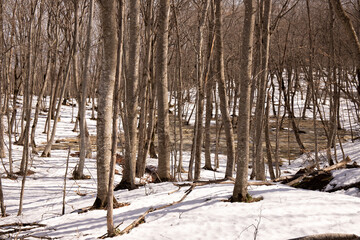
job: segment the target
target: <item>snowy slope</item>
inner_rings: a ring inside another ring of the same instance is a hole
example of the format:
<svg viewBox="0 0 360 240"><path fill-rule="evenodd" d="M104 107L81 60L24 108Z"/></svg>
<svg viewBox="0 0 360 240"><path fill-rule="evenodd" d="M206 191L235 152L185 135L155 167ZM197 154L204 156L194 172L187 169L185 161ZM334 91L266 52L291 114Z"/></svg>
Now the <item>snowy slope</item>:
<svg viewBox="0 0 360 240"><path fill-rule="evenodd" d="M249 190L251 195L264 197L263 201L252 203L230 203L226 201L232 194L233 184L212 184L196 187L181 203L148 214L143 223L126 235L117 237L116 239L252 239L287 239L306 235L330 232L360 234L360 204L359 191L354 188L345 193L350 195L296 189L280 184L269 186L250 186ZM77 158L70 158L66 192L66 214L61 216L64 179L67 150L53 150L50 158L33 157L32 169L36 173L28 177L26 182L23 214L17 217L21 183L21 177L16 180L2 179L5 202L9 216L1 219L0 225L15 223L31 223L35 222L46 225L20 234L4 234L5 228L0 228L0 239L23 237L27 239L37 239L30 236L66 239L95 239L106 233L106 211L98 210L79 214L72 211L91 206L96 197L96 159L87 159L85 173L90 175L92 179L77 181L69 180L70 174L77 162ZM127 202L131 205L114 210L114 221L116 225L122 223L119 227L120 231L151 207L159 207L177 201L183 197L188 187L178 188L171 183L149 184L136 190L115 192L116 199L120 202ZM65 106L57 132L56 139L67 137L75 137L78 133L72 133L73 125L71 121L71 108ZM360 173L356 168L348 170L339 170L334 173L335 178L331 184L346 184L359 180ZM216 173L203 170L201 174L203 180L212 179L219 179L224 176L226 156L220 156L221 165ZM344 151L353 161L360 161L360 142L344 144ZM297 159L292 165L283 168L294 172L306 163L304 157ZM21 160L22 147L14 146L14 159L17 170ZM37 142L46 141L46 135L42 134L43 127L39 126L37 134ZM91 134L95 134L95 121L88 121ZM188 165L189 155L184 155L184 167ZM122 179L118 174L115 180L116 184ZM150 164L156 164L156 160L149 158ZM8 159L3 159L6 167ZM45 123L43 118L39 124Z"/></svg>

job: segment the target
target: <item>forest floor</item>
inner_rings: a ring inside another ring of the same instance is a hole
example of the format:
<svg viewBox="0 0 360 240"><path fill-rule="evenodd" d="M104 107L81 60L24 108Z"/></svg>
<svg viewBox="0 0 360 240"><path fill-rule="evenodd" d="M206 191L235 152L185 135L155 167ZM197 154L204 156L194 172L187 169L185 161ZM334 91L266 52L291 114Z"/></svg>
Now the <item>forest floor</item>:
<svg viewBox="0 0 360 240"><path fill-rule="evenodd" d="M133 191L122 190L114 193L117 201L130 204L114 210L114 223L122 230L151 208L159 209L146 215L144 222L127 234L115 238L119 239L245 239L288 239L312 234L331 233L344 233L360 235L358 224L360 220L360 191L356 187L331 193L298 189L277 183L271 185L249 186L249 193L255 197L263 197L262 201L251 203L231 203L226 200L232 195L233 183L227 182L219 184L208 184L194 187L186 196L187 186L180 188L173 183L148 184ZM49 158L44 158L32 153L30 169L35 173L27 177L25 187L23 213L17 217L22 176L15 179L4 178L4 171L1 167L2 180L6 209L9 216L0 219L0 239L96 239L106 233L106 211L102 210L89 211L79 214L77 210L92 206L96 196L96 163L95 156L86 160L85 174L91 175L90 179L77 181L69 179L78 161L77 157L69 157L69 170L66 179L65 204L65 214L62 216L63 193L68 144L72 145L72 151L76 151L77 138L78 132L72 132L74 125L70 107L63 106L61 117L56 134L56 142ZM326 190L360 181L360 169L343 169L332 172L334 179L326 186ZM286 156L281 169L283 175L296 173L299 169L310 165L312 152L297 157L288 164ZM201 180L205 181L224 178L226 155L219 154L220 166L216 172L201 169ZM346 136L342 145L345 154L354 162L360 162L360 141L348 142ZM22 153L22 146L13 145L14 171L19 169ZM36 139L38 144L46 142L46 134L42 133L45 120L41 115ZM88 120L89 132L94 139L96 131L96 121ZM187 170L190 153L185 149L184 156L184 166ZM165 208L161 207L178 201L185 196L182 202ZM186 137L188 142L193 125L189 125ZM309 141L309 150L312 143L309 137L301 136L305 143ZM311 133L312 126L311 121L307 130L302 125L301 129ZM148 158L148 164L157 165L157 160ZM8 169L8 158L3 158L3 166ZM121 180L121 175L115 175L115 184ZM321 166L326 166L327 161L321 157ZM337 146L337 154L341 156L340 146ZM284 140L289 132L284 130ZM121 173L121 166L116 167ZM182 179L186 179L186 172Z"/></svg>

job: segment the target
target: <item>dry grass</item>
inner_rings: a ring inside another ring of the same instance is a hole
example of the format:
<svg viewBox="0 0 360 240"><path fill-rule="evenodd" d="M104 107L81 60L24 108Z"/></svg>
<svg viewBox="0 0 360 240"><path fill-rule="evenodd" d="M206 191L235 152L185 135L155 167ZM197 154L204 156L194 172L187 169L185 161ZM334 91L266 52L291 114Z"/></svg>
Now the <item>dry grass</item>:
<svg viewBox="0 0 360 240"><path fill-rule="evenodd" d="M284 159L292 160L300 156L302 153L295 139L293 131L291 127L291 123L285 118L282 126L283 128L279 133L279 156ZM307 151L311 152L315 150L315 139L313 123L313 119L296 119L297 124L299 129L306 133L301 133L300 137ZM75 138L68 138L56 140L52 147L53 150L63 150L71 147L72 151L79 151L79 137ZM193 139L194 126L183 123L183 151L191 151ZM318 146L319 150L325 149L327 142L327 140L322 122L317 120ZM219 154L226 154L226 142L224 128L222 127L219 140ZM276 119L272 118L270 120L270 137L273 150L275 149ZM211 124L210 132L211 136L211 151L215 153L216 133L216 128L215 124ZM339 130L339 134L343 142L351 138L350 132L343 130ZM171 134L172 143L174 141L174 116L170 114ZM93 151L96 151L96 136L90 136ZM46 143L41 143L38 150L42 151ZM179 132L176 128L176 133L177 143L179 143ZM235 140L237 135L235 126L234 130ZM124 142L124 137L122 133L121 137L121 141ZM178 122L175 123L178 127ZM155 143L158 141L155 138ZM121 151L120 147L119 151ZM265 144L264 149L265 151Z"/></svg>

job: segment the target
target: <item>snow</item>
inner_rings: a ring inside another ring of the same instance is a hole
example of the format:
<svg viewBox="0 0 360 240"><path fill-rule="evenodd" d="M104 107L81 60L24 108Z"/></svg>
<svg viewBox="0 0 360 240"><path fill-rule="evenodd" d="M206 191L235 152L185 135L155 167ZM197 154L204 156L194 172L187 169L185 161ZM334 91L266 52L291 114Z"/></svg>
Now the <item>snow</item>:
<svg viewBox="0 0 360 240"><path fill-rule="evenodd" d="M207 239L286 239L321 233L348 233L360 235L360 196L358 188L330 193L297 189L280 184L268 186L249 186L249 193L255 197L263 196L263 200L252 203L231 203L226 200L232 195L233 183L211 184L195 187L192 191L181 203L149 213L145 218L145 222L132 230L129 234L116 237L115 239ZM35 171L35 175L27 176L22 215L17 216L22 177L15 180L2 178L3 190L8 217L0 219L0 225L15 223L29 223L36 222L47 226L20 233L4 234L5 228L0 228L0 239L23 237L27 239L36 239L35 237L44 237L62 239L95 239L106 233L106 210L96 210L78 214L76 210L91 206L96 198L96 159L86 159L85 174L91 175L91 179L74 181L69 179L78 159L70 156L66 190L65 215L61 215L65 170L66 166L67 150L52 150L49 158L34 156L31 170ZM114 210L114 224L122 230L151 207L156 208L172 203L181 199L189 187L183 187L179 190L173 183L150 184L133 191L122 190L115 192L116 199L123 203L127 202L131 204ZM360 169L346 169L334 171L334 179L327 188L347 185L360 180ZM71 121L71 108L62 106L61 120L57 129L56 138L75 137L79 134L71 131L74 125ZM224 176L226 156L220 156L220 167L217 172L201 170L202 180L220 179ZM344 152L354 161L360 162L360 141L343 144ZM294 173L301 167L308 164L306 156L302 156L290 165L284 165L283 169ZM37 143L46 142L46 135L42 133L46 117L42 115L40 119L36 139ZM13 145L15 171L17 171L21 160L22 147ZM96 122L88 119L89 132L94 136ZM184 166L188 166L189 153L184 153ZM149 164L157 165L157 161L149 158ZM121 180L121 176L115 175L115 184ZM3 161L6 167L8 161L6 157ZM337 148L338 156L341 156L340 148Z"/></svg>

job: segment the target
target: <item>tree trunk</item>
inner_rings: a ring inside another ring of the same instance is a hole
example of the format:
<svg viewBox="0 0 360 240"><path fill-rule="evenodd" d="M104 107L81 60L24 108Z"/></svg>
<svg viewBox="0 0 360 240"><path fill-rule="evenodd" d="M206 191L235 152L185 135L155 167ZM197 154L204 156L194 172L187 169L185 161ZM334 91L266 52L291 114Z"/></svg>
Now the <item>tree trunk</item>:
<svg viewBox="0 0 360 240"><path fill-rule="evenodd" d="M93 207L98 209L106 207L108 194L110 164L111 154L111 144L112 128L113 108L113 99L115 79L117 55L117 40L116 17L116 4L115 0L101 0L99 5L101 14L101 22L103 37L103 42L104 50L101 80L98 87L98 104L97 127L97 176L98 180L97 185L97 196L95 201Z"/></svg>
<svg viewBox="0 0 360 240"><path fill-rule="evenodd" d="M338 124L337 121L339 112L338 111L340 96L338 85L337 74L337 69L335 63L336 56L335 52L334 41L334 26L335 18L332 5L329 0L329 18L330 22L329 31L330 43L329 50L330 54L329 63L329 77L330 81L333 85L333 89L329 89L330 101L330 113L329 132L328 141L326 147L328 163L331 164L333 161L331 153L331 149L335 144L336 140L337 128Z"/></svg>
<svg viewBox="0 0 360 240"><path fill-rule="evenodd" d="M139 130L138 153L138 157L136 165L136 173L137 177L142 177L145 173L146 160L148 152L147 141L147 132L146 126L148 122L149 106L150 91L151 71L151 64L153 48L152 45L153 39L152 35L153 19L153 1L146 1L146 9L144 22L145 28L145 53L143 69L143 76L141 80L141 84L139 97L141 111L139 121Z"/></svg>
<svg viewBox="0 0 360 240"><path fill-rule="evenodd" d="M245 12L243 29L241 53L242 52L240 68L242 78L241 81L239 109L239 115L237 131L238 131L238 137L237 172L232 198L232 202L247 201L248 197L247 187L248 179L249 147L250 109L250 95L251 77L252 55L255 16L254 13L254 0L244 0L245 8Z"/></svg>
<svg viewBox="0 0 360 240"><path fill-rule="evenodd" d="M85 52L85 59L83 75L79 99L79 113L80 141L80 157L78 166L75 169L73 175L75 179L79 179L84 178L83 172L85 161L85 157L89 157L91 154L91 146L89 133L87 129L86 118L86 98L88 90L89 62L90 56L91 38L92 22L93 16L94 0L91 0L90 3L88 24L87 31L87 36ZM74 46L76 49L77 36L74 39ZM77 75L77 67L74 67L74 75ZM76 66L76 61L74 56L74 66ZM77 14L77 10L75 10L75 19ZM77 35L77 31L75 29L75 36ZM73 3L77 6L76 2ZM77 21L74 23L77 24Z"/></svg>
<svg viewBox="0 0 360 240"><path fill-rule="evenodd" d="M0 0L0 158L5 158L6 156L5 152L4 133L4 129L3 118L5 107L5 103L2 107L2 102L5 102L5 100L3 101L3 96L5 96L5 94L3 94L3 84L5 79L3 78L4 74L3 70L4 62L4 41L3 20L3 2L4 1Z"/></svg>
<svg viewBox="0 0 360 240"><path fill-rule="evenodd" d="M233 178L233 173L235 158L235 151L233 135L233 129L231 120L229 112L228 99L226 92L225 77L223 41L222 30L222 26L221 5L220 1L216 1L216 42L215 46L217 54L216 55L218 78L218 88L220 100L220 107L222 118L223 123L226 136L227 152L227 163L225 175L225 178Z"/></svg>
<svg viewBox="0 0 360 240"><path fill-rule="evenodd" d="M55 116L52 130L50 139L49 139L47 144L42 154L40 155L43 157L50 157L51 153L50 155L51 148L55 138L56 129L60 114L62 102L62 100L64 96L68 81L69 77L71 62L72 55L73 51L73 49L69 49L69 57L65 73L64 77L63 84L60 94L57 108ZM50 129L47 130L50 131Z"/></svg>
<svg viewBox="0 0 360 240"><path fill-rule="evenodd" d="M265 165L263 155L263 140L262 133L263 135L264 117L263 119L264 114L267 83L268 79L268 64L269 60L270 38L270 26L272 0L268 0L266 1L261 1L260 6L260 44L261 42L260 51L260 80L258 93L257 100L255 118L255 142L256 180L265 180Z"/></svg>
<svg viewBox="0 0 360 240"><path fill-rule="evenodd" d="M32 38L33 32L33 23L36 6L36 2L35 5L31 0L31 14L29 24L28 38L27 67L27 78L25 84L25 98L27 105L23 108L26 109L26 125L24 131L24 140L23 153L20 172L23 174L22 184L21 186L19 207L18 212L18 216L22 214L23 201L25 186L26 177L27 177L29 157L29 135L31 118L32 106L32 96L31 96L33 88L33 68L36 66L33 66L33 37Z"/></svg>
<svg viewBox="0 0 360 240"><path fill-rule="evenodd" d="M200 7L198 31L197 32L197 53L196 57L197 75L197 91L196 108L197 106L196 119L194 129L194 139L192 149L193 149L191 159L189 166L188 178L191 180L193 179L192 170L193 166L193 162L195 159L195 170L194 179L196 180L200 178L201 158L201 153L203 138L203 121L204 99L204 72L203 50L203 46L205 25L205 21L210 1L206 0L202 2Z"/></svg>
<svg viewBox="0 0 360 240"><path fill-rule="evenodd" d="M136 164L137 146L137 113L138 99L137 95L139 78L139 68L140 46L140 32L139 34L140 22L139 18L140 14L140 0L134 0L130 1L129 10L129 27L130 25L129 34L129 45L128 64L128 68L127 72L128 74L125 85L125 117L124 121L125 141L125 168L124 168L122 181L116 186L116 189L126 188L127 189L134 189L135 187Z"/></svg>
<svg viewBox="0 0 360 240"><path fill-rule="evenodd" d="M114 93L113 100L114 98L113 117L112 132L111 155L110 169L109 176L108 194L107 203L108 201L107 210L107 232L109 237L115 236L116 232L114 227L113 216L113 208L115 199L113 194L114 182L115 169L117 149L118 132L119 100L119 88L121 80L122 72L123 43L124 21L123 22L124 14L124 2L119 0L118 7L118 21L119 25L118 36L117 63L115 81Z"/></svg>
<svg viewBox="0 0 360 240"><path fill-rule="evenodd" d="M266 146L267 160L269 171L270 177L272 180L275 179L275 175L273 167L272 156L272 148L270 139L270 135L269 130L270 132L269 125L269 121L270 103L270 94L268 91L267 98L267 102L266 104L264 124L265 138Z"/></svg>
<svg viewBox="0 0 360 240"><path fill-rule="evenodd" d="M172 7L173 11L174 21L176 32L176 42L177 60L176 64L177 64L177 90L176 97L177 95L177 114L179 134L179 146L178 150L179 154L179 158L177 170L181 180L181 174L183 171L183 157L182 159L183 153L183 131L182 127L183 123L183 93L182 88L183 90L182 75L182 58L180 40L179 28L178 24L177 13L175 7L175 6Z"/></svg>
<svg viewBox="0 0 360 240"><path fill-rule="evenodd" d="M161 181L166 181L170 180L170 138L169 115L168 92L168 76L167 71L168 39L169 17L170 4L170 0L159 0L158 31L156 52L157 58L156 71L157 83L158 105L158 123L157 127L158 137L158 174Z"/></svg>
<svg viewBox="0 0 360 240"><path fill-rule="evenodd" d="M313 59L315 51L313 47L312 33L311 16L310 9L309 0L306 0L307 11L308 21L308 27L309 33L308 31L309 49L309 74L308 72L309 83L311 87L312 95L312 100L313 110L312 108L313 116L313 122L314 138L314 142L315 150L314 148L315 158L315 162L318 169L320 169L319 164L318 141L316 115L317 117L317 93L316 95L317 90L315 86L313 75Z"/></svg>
<svg viewBox="0 0 360 240"><path fill-rule="evenodd" d="M7 216L6 213L6 208L5 206L3 193L2 188L2 178L0 175L0 205L1 213L1 217L5 217Z"/></svg>
<svg viewBox="0 0 360 240"><path fill-rule="evenodd" d="M205 98L206 96L206 101L205 124L205 129L204 127L205 133L204 144L205 160L205 164L203 168L206 170L213 170L211 163L211 124L213 108L213 92L214 84L212 67L210 67L210 77L206 83L205 85L206 93ZM210 49L215 37L214 31L215 29L215 13L214 4L212 0L211 2L211 7L209 23L208 38L208 49ZM215 38L215 42L216 44L216 40Z"/></svg>

